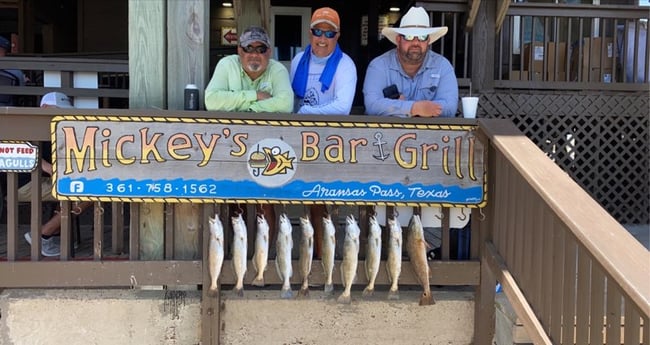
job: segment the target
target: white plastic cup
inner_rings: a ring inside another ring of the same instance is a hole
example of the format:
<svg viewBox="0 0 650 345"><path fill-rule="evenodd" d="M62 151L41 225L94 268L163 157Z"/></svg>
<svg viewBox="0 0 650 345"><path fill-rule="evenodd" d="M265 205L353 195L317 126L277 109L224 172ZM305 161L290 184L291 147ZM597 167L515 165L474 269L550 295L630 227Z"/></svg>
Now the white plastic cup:
<svg viewBox="0 0 650 345"><path fill-rule="evenodd" d="M462 105L463 117L466 118L476 118L477 109L478 105L479 97L462 97L461 102L462 100Z"/></svg>

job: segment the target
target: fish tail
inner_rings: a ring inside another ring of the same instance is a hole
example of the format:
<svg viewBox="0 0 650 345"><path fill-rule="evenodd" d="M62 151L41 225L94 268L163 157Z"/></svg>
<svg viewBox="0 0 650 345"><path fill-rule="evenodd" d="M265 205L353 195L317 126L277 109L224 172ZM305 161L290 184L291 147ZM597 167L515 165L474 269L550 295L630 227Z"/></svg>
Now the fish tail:
<svg viewBox="0 0 650 345"><path fill-rule="evenodd" d="M293 298L293 293L291 289L290 288L286 289L284 287L281 291L281 298L285 299L289 299Z"/></svg>
<svg viewBox="0 0 650 345"><path fill-rule="evenodd" d="M369 297L373 295L374 293L374 288L366 287L363 292L362 295L364 297Z"/></svg>
<svg viewBox="0 0 650 345"><path fill-rule="evenodd" d="M399 291L397 290L390 290L388 294L388 299L391 300L399 300Z"/></svg>
<svg viewBox="0 0 650 345"><path fill-rule="evenodd" d="M301 288L298 292L298 297L308 297L309 295L309 289L307 288Z"/></svg>
<svg viewBox="0 0 650 345"><path fill-rule="evenodd" d="M218 286L216 284L209 286L208 294L209 296L214 297L218 295L219 289L218 291Z"/></svg>
<svg viewBox="0 0 650 345"><path fill-rule="evenodd" d="M332 293L333 291L333 284L329 283L331 284L325 284L324 288L324 292L327 293Z"/></svg>
<svg viewBox="0 0 650 345"><path fill-rule="evenodd" d="M423 306L424 305L431 305L435 304L435 301L431 293L423 292L420 299L419 304L419 305Z"/></svg>
<svg viewBox="0 0 650 345"><path fill-rule="evenodd" d="M235 287L233 290L234 294L239 297L244 297L244 291L243 287L239 288L240 287Z"/></svg>
<svg viewBox="0 0 650 345"><path fill-rule="evenodd" d="M345 293L338 297L337 302L341 304L350 304L351 302L351 295L349 294L346 295Z"/></svg>
<svg viewBox="0 0 650 345"><path fill-rule="evenodd" d="M259 275L261 276L257 276L252 282L251 285L261 287L265 286L265 283L263 275Z"/></svg>

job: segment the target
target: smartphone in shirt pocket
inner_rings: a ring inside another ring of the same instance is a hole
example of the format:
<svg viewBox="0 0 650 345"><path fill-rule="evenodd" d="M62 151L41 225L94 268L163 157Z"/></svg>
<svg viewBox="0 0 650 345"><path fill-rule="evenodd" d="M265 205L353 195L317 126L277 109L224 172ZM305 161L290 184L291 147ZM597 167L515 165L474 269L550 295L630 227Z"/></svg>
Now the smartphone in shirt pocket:
<svg viewBox="0 0 650 345"><path fill-rule="evenodd" d="M383 94L385 98L394 99L398 99L400 95L396 85L394 84L391 85L383 89Z"/></svg>

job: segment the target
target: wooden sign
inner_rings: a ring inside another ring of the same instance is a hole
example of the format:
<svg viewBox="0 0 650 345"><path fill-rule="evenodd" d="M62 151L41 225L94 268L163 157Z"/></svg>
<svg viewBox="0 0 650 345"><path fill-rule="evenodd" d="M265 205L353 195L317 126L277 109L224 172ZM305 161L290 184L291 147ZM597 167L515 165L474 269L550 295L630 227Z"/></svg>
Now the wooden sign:
<svg viewBox="0 0 650 345"><path fill-rule="evenodd" d="M0 172L31 172L36 168L38 160L38 147L31 144L32 143L21 141L0 141Z"/></svg>
<svg viewBox="0 0 650 345"><path fill-rule="evenodd" d="M322 202L348 204L432 205L445 206L463 205L482 207L485 202L486 165L483 144L475 135L475 125L444 125L349 122L330 122L187 118L139 118L78 117L57 117L53 120L55 196L65 200L184 202L229 202L262 201L282 203L311 203Z"/></svg>

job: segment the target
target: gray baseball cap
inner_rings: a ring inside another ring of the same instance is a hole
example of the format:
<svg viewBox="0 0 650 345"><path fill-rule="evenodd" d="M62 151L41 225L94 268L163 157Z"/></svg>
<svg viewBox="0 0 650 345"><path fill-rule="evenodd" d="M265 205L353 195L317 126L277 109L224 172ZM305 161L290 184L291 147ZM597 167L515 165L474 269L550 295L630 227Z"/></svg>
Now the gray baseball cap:
<svg viewBox="0 0 650 345"><path fill-rule="evenodd" d="M255 42L259 42L265 45L269 48L271 47L269 35L267 33L262 27L253 26L248 28L243 32L239 38L240 46L245 47L249 46Z"/></svg>

